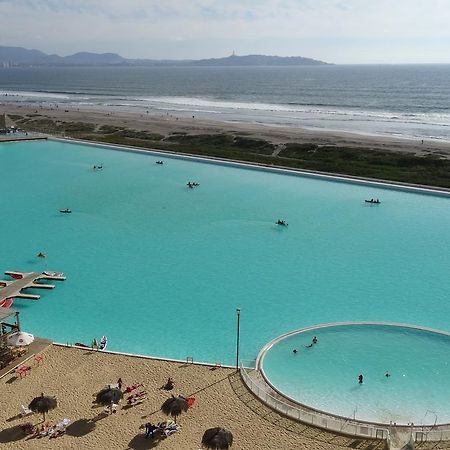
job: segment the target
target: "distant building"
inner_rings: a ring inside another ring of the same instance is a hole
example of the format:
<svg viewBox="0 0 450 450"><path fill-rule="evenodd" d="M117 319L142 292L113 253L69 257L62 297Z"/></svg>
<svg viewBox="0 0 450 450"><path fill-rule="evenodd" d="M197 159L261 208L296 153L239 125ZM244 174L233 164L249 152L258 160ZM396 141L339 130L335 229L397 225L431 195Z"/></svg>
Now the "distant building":
<svg viewBox="0 0 450 450"><path fill-rule="evenodd" d="M16 129L17 128L15 124L9 117L6 113L1 115L0 116L0 132L4 132Z"/></svg>

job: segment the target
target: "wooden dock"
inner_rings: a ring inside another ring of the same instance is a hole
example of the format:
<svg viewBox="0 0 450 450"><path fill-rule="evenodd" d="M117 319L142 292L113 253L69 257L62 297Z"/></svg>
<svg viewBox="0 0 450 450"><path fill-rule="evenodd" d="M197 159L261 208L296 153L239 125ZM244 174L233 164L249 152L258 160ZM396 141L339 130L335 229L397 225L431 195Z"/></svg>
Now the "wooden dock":
<svg viewBox="0 0 450 450"><path fill-rule="evenodd" d="M35 294L27 294L22 292L23 289L34 288L53 289L56 285L39 283L39 280L55 280L62 281L66 279L66 277L59 273L51 272L27 272L5 271L5 274L11 276L15 280L0 280L0 302L8 298L20 298L36 300L40 298L40 296Z"/></svg>

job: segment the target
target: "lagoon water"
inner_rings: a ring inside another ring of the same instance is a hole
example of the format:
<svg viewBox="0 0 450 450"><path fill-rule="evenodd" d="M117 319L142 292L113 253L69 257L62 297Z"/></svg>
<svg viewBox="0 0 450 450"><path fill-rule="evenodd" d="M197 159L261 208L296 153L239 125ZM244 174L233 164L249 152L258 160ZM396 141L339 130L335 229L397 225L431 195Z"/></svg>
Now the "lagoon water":
<svg viewBox="0 0 450 450"><path fill-rule="evenodd" d="M444 197L225 166L56 141L0 144L1 239L0 270L36 271L45 269L65 272L68 278L51 291L41 291L40 301L16 300L14 306L20 311L24 330L61 342L86 342L107 334L110 349L156 356L233 364L235 356L236 308L241 307L241 358L253 360L264 343L285 332L318 323L355 320L378 320L412 323L450 331L450 198ZM365 204L364 198L381 198L381 205ZM187 189L186 181L199 181L199 188ZM274 225L278 218L287 219L288 227ZM35 257L40 250L48 255L47 261ZM73 214L59 214L60 208L72 208ZM103 163L103 171L92 171L92 165ZM165 165L154 163L163 158Z"/></svg>

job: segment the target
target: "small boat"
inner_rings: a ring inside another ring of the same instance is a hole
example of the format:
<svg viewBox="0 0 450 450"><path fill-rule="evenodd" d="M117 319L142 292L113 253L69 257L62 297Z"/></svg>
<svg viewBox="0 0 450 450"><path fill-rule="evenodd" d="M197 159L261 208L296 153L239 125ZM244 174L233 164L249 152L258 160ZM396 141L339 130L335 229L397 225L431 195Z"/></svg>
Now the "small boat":
<svg viewBox="0 0 450 450"><path fill-rule="evenodd" d="M378 204L380 204L381 203L379 199L373 199L367 200L366 198L365 203Z"/></svg>
<svg viewBox="0 0 450 450"><path fill-rule="evenodd" d="M99 344L98 349L102 351L106 349L108 341L107 337L106 336L102 336L102 337Z"/></svg>
<svg viewBox="0 0 450 450"><path fill-rule="evenodd" d="M44 270L43 275L54 277L60 277L64 276L64 273L62 272L49 271L45 271Z"/></svg>
<svg viewBox="0 0 450 450"><path fill-rule="evenodd" d="M13 298L8 298L1 301L0 302L0 307L6 308L10 308L13 304L14 300Z"/></svg>
<svg viewBox="0 0 450 450"><path fill-rule="evenodd" d="M284 226L288 226L288 224L285 220L279 219L278 219L276 223L278 225Z"/></svg>
<svg viewBox="0 0 450 450"><path fill-rule="evenodd" d="M156 164L162 165L163 163L164 165L164 162L160 160L155 162L157 163Z"/></svg>
<svg viewBox="0 0 450 450"><path fill-rule="evenodd" d="M19 273L11 273L10 276L11 277L14 279L21 279L23 278L23 274Z"/></svg>
<svg viewBox="0 0 450 450"><path fill-rule="evenodd" d="M65 214L69 213L72 213L72 211L68 208L67 208L63 210L60 210L60 213L67 213Z"/></svg>
<svg viewBox="0 0 450 450"><path fill-rule="evenodd" d="M89 346L79 342L75 342L77 343L73 344L77 347L88 348L92 348L90 347Z"/></svg>

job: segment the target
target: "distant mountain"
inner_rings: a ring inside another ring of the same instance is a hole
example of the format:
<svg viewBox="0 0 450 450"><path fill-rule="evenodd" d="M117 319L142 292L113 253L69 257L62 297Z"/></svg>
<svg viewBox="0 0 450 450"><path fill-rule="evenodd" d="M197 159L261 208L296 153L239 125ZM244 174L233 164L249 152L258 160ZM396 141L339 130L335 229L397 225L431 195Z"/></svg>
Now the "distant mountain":
<svg viewBox="0 0 450 450"><path fill-rule="evenodd" d="M126 61L126 59L117 54L113 53L108 53L100 54L85 52L80 52L63 58L64 64L79 65L113 65L124 64Z"/></svg>
<svg viewBox="0 0 450 450"><path fill-rule="evenodd" d="M50 64L59 64L64 59L57 55L48 55L40 51L36 50L29 50L24 48L18 47L8 47L0 46L0 64L21 65Z"/></svg>
<svg viewBox="0 0 450 450"><path fill-rule="evenodd" d="M56 55L49 55L37 50L30 50L19 47L10 47L0 46L0 67L29 66L108 66L116 65L129 66L288 66L311 65L326 65L327 63L309 58L299 57L286 57L259 55L254 55L238 56L234 54L228 57L196 60L163 60L141 59L126 59L115 53L107 53L101 54L86 52L80 52L69 56L63 57Z"/></svg>
<svg viewBox="0 0 450 450"><path fill-rule="evenodd" d="M112 53L99 54L86 52L77 53L69 56L63 57L56 55L49 55L37 50L30 50L19 47L8 47L0 46L0 66L36 66L59 65L116 65L125 64L127 60L119 55Z"/></svg>

